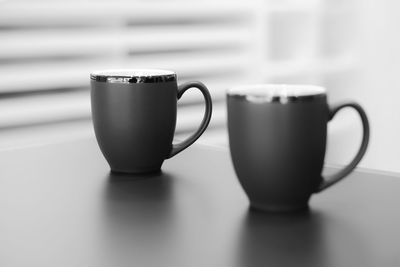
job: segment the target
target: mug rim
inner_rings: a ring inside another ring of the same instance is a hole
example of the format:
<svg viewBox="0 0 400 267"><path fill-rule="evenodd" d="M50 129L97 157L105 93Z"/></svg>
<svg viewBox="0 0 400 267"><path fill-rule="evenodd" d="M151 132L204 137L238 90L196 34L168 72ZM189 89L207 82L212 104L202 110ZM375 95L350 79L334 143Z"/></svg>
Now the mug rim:
<svg viewBox="0 0 400 267"><path fill-rule="evenodd" d="M143 68L138 68L136 69L108 69L92 71L90 74L90 79L93 81L111 83L123 83L127 84L138 83L155 83L177 81L177 76L175 72L170 70L159 69Z"/></svg>
<svg viewBox="0 0 400 267"><path fill-rule="evenodd" d="M318 99L322 99L326 98L326 88L322 86L305 84L249 84L243 85L235 86L227 90L226 93L227 97L240 99L251 102L260 103L270 103L275 102L279 103L296 102L312 101Z"/></svg>

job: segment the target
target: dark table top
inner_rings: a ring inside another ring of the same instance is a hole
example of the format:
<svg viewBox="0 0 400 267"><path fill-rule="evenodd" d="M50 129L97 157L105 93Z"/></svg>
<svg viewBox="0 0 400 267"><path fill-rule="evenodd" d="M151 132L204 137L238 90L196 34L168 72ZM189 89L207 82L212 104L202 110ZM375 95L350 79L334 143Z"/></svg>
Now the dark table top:
<svg viewBox="0 0 400 267"><path fill-rule="evenodd" d="M227 149L195 145L164 163L161 174L146 177L120 176L111 174L93 139L67 143L0 152L0 266L5 267L83 266L87 267L116 266L339 266L400 266L400 177L356 171L349 178L323 193L313 196L309 212L293 214L268 214L249 210L247 200L236 179Z"/></svg>

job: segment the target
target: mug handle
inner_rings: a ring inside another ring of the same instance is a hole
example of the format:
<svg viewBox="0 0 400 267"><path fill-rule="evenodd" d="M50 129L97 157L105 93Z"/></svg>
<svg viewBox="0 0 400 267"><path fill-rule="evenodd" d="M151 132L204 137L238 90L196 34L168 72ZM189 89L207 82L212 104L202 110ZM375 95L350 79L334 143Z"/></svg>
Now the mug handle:
<svg viewBox="0 0 400 267"><path fill-rule="evenodd" d="M177 95L178 101L186 91L191 88L196 88L200 90L204 97L205 103L205 111L202 122L196 132L189 137L185 140L178 144L172 145L172 149L170 153L167 157L167 159L172 157L188 147L196 141L203 133L206 129L210 121L212 112L212 103L211 96L207 88L203 83L196 81L188 82L182 84L178 86L178 93Z"/></svg>
<svg viewBox="0 0 400 267"><path fill-rule="evenodd" d="M316 192L320 192L331 186L341 180L345 177L355 168L362 158L366 152L369 141L370 132L369 123L368 119L365 112L362 107L358 104L354 102L348 102L350 103L345 103L337 105L330 109L329 114L329 121L334 117L337 112L343 108L348 107L352 107L357 111L361 118L363 129L363 136L361 144L359 149L357 153L351 162L345 167L341 170L334 174L327 177L327 179L323 178L322 182L317 189Z"/></svg>

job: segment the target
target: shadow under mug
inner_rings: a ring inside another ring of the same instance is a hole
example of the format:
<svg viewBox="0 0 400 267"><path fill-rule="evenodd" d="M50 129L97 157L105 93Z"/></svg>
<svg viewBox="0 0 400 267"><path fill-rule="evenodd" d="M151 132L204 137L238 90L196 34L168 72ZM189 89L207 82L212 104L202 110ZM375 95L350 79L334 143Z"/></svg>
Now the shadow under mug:
<svg viewBox="0 0 400 267"><path fill-rule="evenodd" d="M310 196L327 188L344 178L353 170L365 154L369 140L369 125L367 117L361 106L353 102L344 103L330 107L328 106L326 92L323 87L303 85L271 85L255 85L241 86L230 89L227 93L228 123L229 140L231 156L236 173L243 188L249 198L251 207L257 209L269 211L289 211L307 208ZM332 176L324 178L321 174L323 168L326 147L327 131L327 124L339 110L346 107L354 108L360 115L363 127L363 135L360 148L353 160L341 170Z"/></svg>
<svg viewBox="0 0 400 267"><path fill-rule="evenodd" d="M100 149L108 162L113 172L130 173L147 173L160 171L161 166L165 159L171 158L192 144L200 137L207 127L210 121L212 112L212 103L210 94L205 85L200 82L188 82L177 86L177 77L174 71L150 69L128 69L124 70L112 70L98 71L91 73L91 102L92 116L95 133ZM202 121L197 131L185 140L177 144L172 144L176 125L177 109L177 102L189 88L198 88L205 98L205 113Z"/></svg>

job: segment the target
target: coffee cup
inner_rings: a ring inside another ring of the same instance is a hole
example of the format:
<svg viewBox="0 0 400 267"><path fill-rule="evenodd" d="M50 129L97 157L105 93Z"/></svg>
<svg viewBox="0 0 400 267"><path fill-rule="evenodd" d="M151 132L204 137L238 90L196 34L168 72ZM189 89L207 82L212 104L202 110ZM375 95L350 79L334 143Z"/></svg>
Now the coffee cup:
<svg viewBox="0 0 400 267"><path fill-rule="evenodd" d="M195 142L202 134L210 122L212 110L212 103L210 94L205 85L200 82L188 82L177 86L177 75L174 71L151 69L123 69L121 70L113 70L95 71L90 74L91 82L91 104L92 116L95 133L100 149L110 166L113 172L128 173L147 173L159 171L165 159L171 158ZM198 88L203 95L205 102L205 113L198 129L185 140L177 144L172 144L176 125L177 113L177 102L186 91L191 88Z"/></svg>
<svg viewBox="0 0 400 267"><path fill-rule="evenodd" d="M366 151L369 140L369 125L367 117L362 107L354 102L347 102L332 106L328 106L326 90L322 87L307 85L281 85L266 84L262 85L249 85L239 86L228 90L227 97L229 143L233 165L240 183L248 197L252 208L268 211L293 211L307 208L310 197L313 193L320 192L341 180L349 174L361 160ZM321 173L323 169L326 149L327 125L339 110L349 107L355 109L361 117L363 129L363 135L361 145L353 160L345 167L329 177L323 177Z"/></svg>

